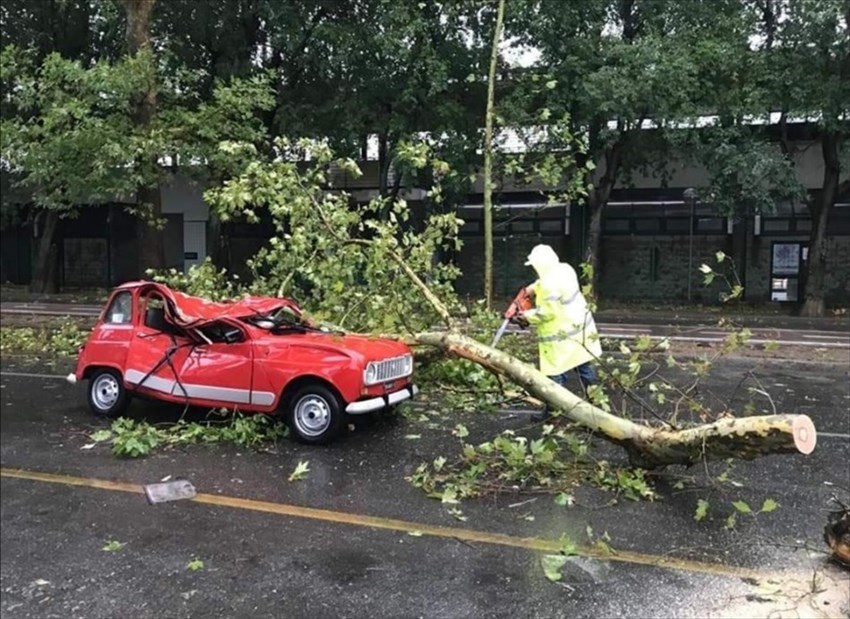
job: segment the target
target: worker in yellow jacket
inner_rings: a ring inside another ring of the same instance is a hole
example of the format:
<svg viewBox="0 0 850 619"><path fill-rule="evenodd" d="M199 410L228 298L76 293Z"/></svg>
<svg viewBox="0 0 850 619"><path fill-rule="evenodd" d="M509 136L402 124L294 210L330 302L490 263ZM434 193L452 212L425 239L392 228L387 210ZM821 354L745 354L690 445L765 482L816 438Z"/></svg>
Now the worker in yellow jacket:
<svg viewBox="0 0 850 619"><path fill-rule="evenodd" d="M575 270L568 264L561 262L553 249L547 245L537 245L532 250L525 264L532 266L539 278L527 288L535 300L535 308L521 314L538 332L540 371L562 386L566 386L568 371L576 369L585 395L588 386L596 383L598 379L592 362L603 354L594 319L582 294ZM548 409L538 419L545 419L548 415Z"/></svg>

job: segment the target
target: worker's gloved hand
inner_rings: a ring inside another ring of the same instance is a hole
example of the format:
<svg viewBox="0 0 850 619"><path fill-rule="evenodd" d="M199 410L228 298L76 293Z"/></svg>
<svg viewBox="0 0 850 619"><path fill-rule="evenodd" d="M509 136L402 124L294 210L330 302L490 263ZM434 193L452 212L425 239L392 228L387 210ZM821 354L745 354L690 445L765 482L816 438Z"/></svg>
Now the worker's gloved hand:
<svg viewBox="0 0 850 619"><path fill-rule="evenodd" d="M512 321L521 328L525 329L529 327L529 322L522 314L518 314L513 317Z"/></svg>

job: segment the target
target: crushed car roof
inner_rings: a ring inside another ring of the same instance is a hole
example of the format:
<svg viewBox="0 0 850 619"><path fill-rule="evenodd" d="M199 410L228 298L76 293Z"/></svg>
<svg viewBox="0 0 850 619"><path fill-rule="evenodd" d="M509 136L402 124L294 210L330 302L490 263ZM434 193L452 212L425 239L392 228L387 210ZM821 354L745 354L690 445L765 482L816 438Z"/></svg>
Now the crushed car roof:
<svg viewBox="0 0 850 619"><path fill-rule="evenodd" d="M134 281L120 285L116 289L146 288L145 294L151 291L157 292L169 302L167 314L171 321L178 325L195 327L225 318L239 319L254 316L268 316L282 309L288 309L301 316L302 309L291 299L260 296L249 296L233 301L217 302L176 291L160 283L145 281Z"/></svg>

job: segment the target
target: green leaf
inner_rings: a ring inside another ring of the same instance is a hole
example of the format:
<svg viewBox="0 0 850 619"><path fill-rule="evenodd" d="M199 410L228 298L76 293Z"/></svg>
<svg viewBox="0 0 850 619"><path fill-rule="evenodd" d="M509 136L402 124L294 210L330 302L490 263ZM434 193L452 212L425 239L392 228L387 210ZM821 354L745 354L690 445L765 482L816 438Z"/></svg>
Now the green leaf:
<svg viewBox="0 0 850 619"><path fill-rule="evenodd" d="M204 569L204 562L197 558L193 558L187 563L186 568L189 571L198 571Z"/></svg>
<svg viewBox="0 0 850 619"><path fill-rule="evenodd" d="M578 554L578 546L567 536L565 535L561 537L559 551L562 555L569 556L573 556Z"/></svg>
<svg viewBox="0 0 850 619"><path fill-rule="evenodd" d="M605 540L601 538L595 540L594 545L602 554L607 555L612 555L616 554L616 553L609 543Z"/></svg>
<svg viewBox="0 0 850 619"><path fill-rule="evenodd" d="M541 559L541 564L546 578L553 582L559 581L562 577L560 570L569 561L568 557L560 554L556 555L546 554Z"/></svg>
<svg viewBox="0 0 850 619"><path fill-rule="evenodd" d="M555 88L557 85L557 80L552 79L554 80L548 80L545 85L547 89L551 90Z"/></svg>
<svg viewBox="0 0 850 619"><path fill-rule="evenodd" d="M764 501L762 506L760 512L767 513L774 511L779 505L774 499L769 498Z"/></svg>
<svg viewBox="0 0 850 619"><path fill-rule="evenodd" d="M468 519L459 508L454 507L448 510L448 512L451 515L456 519L463 522L467 521Z"/></svg>
<svg viewBox="0 0 850 619"><path fill-rule="evenodd" d="M726 519L725 528L728 529L734 529L736 525L737 519L736 512L732 512Z"/></svg>
<svg viewBox="0 0 850 619"><path fill-rule="evenodd" d="M452 432L453 435L460 438L464 438L468 436L469 432L467 428L462 424L457 424Z"/></svg>
<svg viewBox="0 0 850 619"><path fill-rule="evenodd" d="M574 503L574 498L572 494L562 492L557 494L554 498L555 504L559 506L572 506Z"/></svg>
<svg viewBox="0 0 850 619"><path fill-rule="evenodd" d="M742 501L736 501L732 503L733 506L738 512L743 513L751 514L752 512L751 508L746 502Z"/></svg>
<svg viewBox="0 0 850 619"><path fill-rule="evenodd" d="M709 508L709 502L704 499L698 499L697 507L695 511L694 518L698 522L703 520L706 516Z"/></svg>
<svg viewBox="0 0 850 619"><path fill-rule="evenodd" d="M103 429L95 432L89 435L90 440L97 442L103 442L109 440L112 436L112 432L109 430Z"/></svg>
<svg viewBox="0 0 850 619"><path fill-rule="evenodd" d="M309 461L299 461L296 467L290 475L288 479L291 482L302 480L304 478L305 478L310 469L308 468Z"/></svg>
<svg viewBox="0 0 850 619"><path fill-rule="evenodd" d="M445 488L441 495L441 501L444 503L455 504L459 502L457 497L457 493L456 489L452 488Z"/></svg>
<svg viewBox="0 0 850 619"><path fill-rule="evenodd" d="M126 544L119 542L115 540L109 540L102 548L103 551L110 552L116 552L122 549Z"/></svg>

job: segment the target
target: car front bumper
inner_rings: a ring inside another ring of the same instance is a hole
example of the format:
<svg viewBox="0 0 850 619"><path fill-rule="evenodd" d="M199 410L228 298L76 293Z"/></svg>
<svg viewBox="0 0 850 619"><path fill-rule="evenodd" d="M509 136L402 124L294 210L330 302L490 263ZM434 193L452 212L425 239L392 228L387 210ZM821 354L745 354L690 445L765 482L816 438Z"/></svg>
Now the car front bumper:
<svg viewBox="0 0 850 619"><path fill-rule="evenodd" d="M346 407L346 412L350 414L363 414L398 404L409 399L418 393L419 389L414 385L409 385L401 390L381 396L354 402L350 404Z"/></svg>

